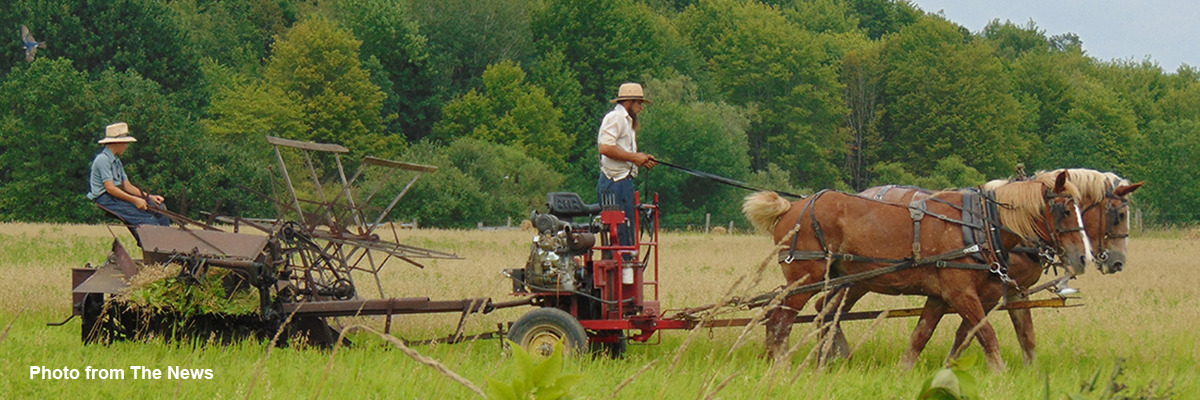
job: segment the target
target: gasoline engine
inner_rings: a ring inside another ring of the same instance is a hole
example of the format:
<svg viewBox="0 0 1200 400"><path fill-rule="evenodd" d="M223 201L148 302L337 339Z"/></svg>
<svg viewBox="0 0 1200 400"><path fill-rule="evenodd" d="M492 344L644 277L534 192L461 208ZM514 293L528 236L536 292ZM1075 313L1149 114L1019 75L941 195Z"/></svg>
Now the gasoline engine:
<svg viewBox="0 0 1200 400"><path fill-rule="evenodd" d="M593 224L574 224L550 214L542 214L534 211L530 218L538 232L532 241L530 254L524 269L507 271L514 281L514 292L550 292L575 291L586 286L587 269L581 262L581 256L591 250L595 244L595 235L591 232Z"/></svg>

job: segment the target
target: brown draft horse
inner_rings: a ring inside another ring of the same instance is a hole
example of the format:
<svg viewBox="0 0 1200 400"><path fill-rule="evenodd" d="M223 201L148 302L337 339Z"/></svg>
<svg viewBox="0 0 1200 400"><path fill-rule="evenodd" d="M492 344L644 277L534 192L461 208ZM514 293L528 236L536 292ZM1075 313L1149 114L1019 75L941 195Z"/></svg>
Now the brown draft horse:
<svg viewBox="0 0 1200 400"><path fill-rule="evenodd" d="M1133 184L1113 173L1084 169L1069 169L1069 181L1077 187L1082 196L1080 204L1085 231L1091 240L1093 259L1104 274L1119 272L1125 264L1129 228L1128 195L1140 188L1145 182ZM1025 251L1015 251L1010 254L1009 276L1023 289L1035 285L1046 268L1037 254ZM1022 349L1026 366L1036 362L1036 346L1031 309L1013 309L1007 310ZM858 194L861 196L895 204L909 204L913 199L928 196L934 192L916 187L890 185L870 188ZM999 299L996 294L1002 294L1010 301L1022 300L1025 296L1016 291L1005 291L1001 283L993 281L993 287L981 291L981 299L989 310ZM839 323L832 327L834 355L850 357L850 349ZM850 287L842 298L845 304L835 308L847 313L868 291L861 287ZM952 349L957 349L966 339L966 334L972 326L964 319L958 329ZM991 190L1013 181L1007 180L995 180L983 185L984 189ZM1034 179L1048 180L1064 170L1056 170L1049 172L1039 172ZM1084 273L1082 268L1074 273ZM936 327L937 321L930 321ZM825 306L819 303L818 308Z"/></svg>
<svg viewBox="0 0 1200 400"><path fill-rule="evenodd" d="M965 247L962 232L963 211L953 205L963 205L963 192L941 192L931 195L922 218L917 218L907 207L834 191L827 191L790 204L774 192L760 192L747 197L743 207L744 214L759 229L773 231L775 243L790 246L791 250L886 259L921 259L935 255L952 253ZM1007 229L1002 231L1002 251L1009 251L1028 237L1036 237L1061 246L1069 264L1080 269L1091 258L1077 207L1079 192L1067 179L1067 173L1062 173L1049 185L1040 180L1014 183L997 188L996 200L1005 206L1000 208L1000 221ZM994 328L983 320L986 313L979 290L990 285L993 274L987 270L922 265L857 281L855 285L877 293L923 295L942 306L928 308L921 321L938 320L948 307L953 307L973 326L980 325L976 334L984 348L990 367L999 370L1004 366ZM888 268L890 264L868 261L848 261L841 258L821 259L788 257L780 262L788 284L809 284L821 281L831 274L850 275ZM782 356L796 315L815 293L802 293L786 298L784 306L772 311L767 323L766 348L772 358ZM911 367L934 327L920 322L911 347L902 360L903 365ZM974 263L970 257L963 256L950 262L962 265ZM793 229L797 231L791 242L780 243ZM914 219L921 222L919 236L914 234Z"/></svg>

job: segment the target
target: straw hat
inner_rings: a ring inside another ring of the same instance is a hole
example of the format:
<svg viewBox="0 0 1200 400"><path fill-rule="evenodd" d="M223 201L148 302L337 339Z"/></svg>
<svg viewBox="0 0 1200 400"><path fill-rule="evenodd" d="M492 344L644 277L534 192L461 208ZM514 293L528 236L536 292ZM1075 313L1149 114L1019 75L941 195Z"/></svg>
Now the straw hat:
<svg viewBox="0 0 1200 400"><path fill-rule="evenodd" d="M106 126L106 137L98 141L99 144L122 143L136 142L137 140L129 135L129 131L127 123L119 122Z"/></svg>
<svg viewBox="0 0 1200 400"><path fill-rule="evenodd" d="M645 98L641 84L629 82L630 83L623 83L619 88L617 97L609 102L612 103L617 103L626 100L637 100L649 103L653 103Z"/></svg>

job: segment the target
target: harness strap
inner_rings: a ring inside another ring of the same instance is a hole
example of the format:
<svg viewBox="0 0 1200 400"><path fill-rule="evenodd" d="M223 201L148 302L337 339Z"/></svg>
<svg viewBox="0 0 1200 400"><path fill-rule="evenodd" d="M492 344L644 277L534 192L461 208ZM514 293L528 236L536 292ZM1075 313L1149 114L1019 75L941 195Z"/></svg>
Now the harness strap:
<svg viewBox="0 0 1200 400"><path fill-rule="evenodd" d="M921 259L921 250L920 239L921 235L920 228L922 219L923 220L926 213L926 203L923 199L911 201L908 207L913 224L914 241L912 245L912 259Z"/></svg>
<svg viewBox="0 0 1200 400"><path fill-rule="evenodd" d="M858 256L850 254L821 254L809 251L796 253L802 255L804 260L812 260L830 258L850 261L863 262L896 263L888 267L863 272L829 279L795 288L783 293L785 298L808 292L815 292L827 287L845 285L891 273L902 271L918 266L931 265L941 268L954 268L978 270L990 270L989 266L981 264L952 262L947 260L962 258L981 251L977 244L915 261L910 259L904 260L882 259ZM758 295L744 302L739 299L731 300L730 305L746 305L751 308L764 306L780 294L780 290ZM799 258L788 256L794 260Z"/></svg>
<svg viewBox="0 0 1200 400"><path fill-rule="evenodd" d="M799 236L798 229L803 220L804 214L810 214L813 221L811 221L814 233L820 244L823 253L827 250L827 246L821 230L819 222L816 217L815 212L815 203L826 193L831 189L825 189L813 195L812 198L799 215L796 222L797 228L794 228L798 233L793 235L787 258L789 261L782 261L789 264L793 258L792 255L796 250Z"/></svg>

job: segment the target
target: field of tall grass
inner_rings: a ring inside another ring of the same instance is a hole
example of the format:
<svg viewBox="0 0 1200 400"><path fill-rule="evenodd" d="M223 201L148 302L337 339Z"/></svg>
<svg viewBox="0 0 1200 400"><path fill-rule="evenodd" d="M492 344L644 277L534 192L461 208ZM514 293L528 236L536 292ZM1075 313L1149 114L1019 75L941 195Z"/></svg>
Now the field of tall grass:
<svg viewBox="0 0 1200 400"><path fill-rule="evenodd" d="M125 229L97 226L0 223L0 398L409 398L432 399L477 397L475 393L373 335L354 335L354 346L334 352L308 348L271 348L263 342L246 341L231 345L129 342L82 346L78 319L58 328L45 325L70 315L70 268L103 262L114 233L126 243L133 243ZM1188 399L1200 396L1200 244L1184 232L1135 235L1130 241L1129 267L1116 275L1102 275L1093 269L1075 281L1084 307L1034 310L1039 358L1035 365L1025 366L1006 314L993 316L1008 369L996 374L981 366L973 370L981 397L989 399L1041 399L1048 389L1051 399L1065 399L1099 372L1104 383L1118 360L1125 360L1121 382L1131 388ZM915 318L845 323L851 346L859 346L853 357L819 368L804 361L811 344L803 344L792 363L774 365L761 358L763 328L754 328L745 344L737 344L741 328L663 332L653 345L630 345L628 357L620 360L575 358L567 362L565 372L584 375L573 391L579 398L809 398L813 399L914 398L924 381L940 368L960 319L947 316L914 370L902 371L896 365L907 344ZM391 297L429 297L435 299L490 297L497 301L509 300L510 283L499 271L522 266L528 254L529 231L399 231L404 243L458 253L466 260L429 261L423 270L404 263L391 263L383 275L385 293ZM661 241L661 298L665 309L716 302L738 279L750 279L764 259L773 259L769 237L746 235L665 234ZM520 372L495 339L458 344L415 346L411 349L437 361L479 387L490 377L508 381ZM452 334L458 315L399 316L393 324L393 334L402 339L426 339ZM53 369L123 369L125 379L30 379L31 365ZM470 318L468 333L496 330L497 324L515 320L531 308L515 308ZM924 299L871 295L859 303L858 310L920 307ZM741 294L765 292L783 283L778 267L770 264L761 283ZM167 368L211 369L213 379L167 379ZM161 379L133 379L131 365L163 370ZM382 319L341 319L339 323L382 326ZM796 344L812 326L798 324L791 339ZM374 287L359 285L363 295L379 296ZM976 344L967 354L983 355Z"/></svg>

